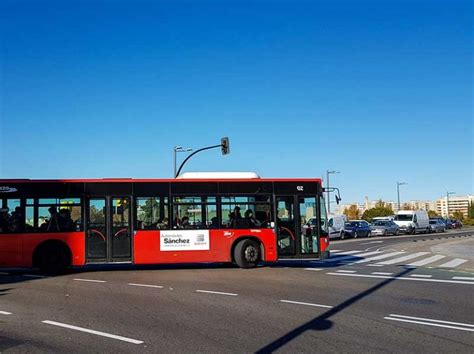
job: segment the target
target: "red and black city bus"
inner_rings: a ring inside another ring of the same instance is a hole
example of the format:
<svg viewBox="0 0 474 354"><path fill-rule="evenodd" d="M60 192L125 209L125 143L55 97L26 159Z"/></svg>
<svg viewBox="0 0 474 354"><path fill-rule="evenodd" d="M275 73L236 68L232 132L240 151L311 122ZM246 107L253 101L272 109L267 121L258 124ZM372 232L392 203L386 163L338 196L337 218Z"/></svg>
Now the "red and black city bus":
<svg viewBox="0 0 474 354"><path fill-rule="evenodd" d="M329 256L329 242L325 207L321 179L266 179L251 173L204 174L184 174L183 178L171 179L134 179L0 180L0 267L37 267L46 272L59 272L70 266L78 267L93 264L131 263L140 264L216 262L233 262L244 268L254 267L260 262L273 262L280 259L313 258L321 259ZM315 226L307 221L314 218L319 219Z"/></svg>

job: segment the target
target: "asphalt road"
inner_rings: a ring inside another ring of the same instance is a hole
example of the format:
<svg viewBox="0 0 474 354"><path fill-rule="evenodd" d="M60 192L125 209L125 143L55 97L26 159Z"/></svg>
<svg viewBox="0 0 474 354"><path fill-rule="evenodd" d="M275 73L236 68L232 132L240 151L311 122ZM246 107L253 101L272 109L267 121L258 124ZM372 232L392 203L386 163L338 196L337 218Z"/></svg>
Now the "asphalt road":
<svg viewBox="0 0 474 354"><path fill-rule="evenodd" d="M25 352L255 352L447 352L474 353L474 272L471 268L472 259L461 251L474 245L474 236L444 237L422 241L425 236L347 240L333 243L333 257L325 262L284 262L248 270L218 265L148 267L139 269L125 267L74 272L63 276L40 278L34 274L16 273L0 273L0 352L10 353ZM453 247L453 242L461 243L462 247ZM423 266L409 266L417 261Z"/></svg>

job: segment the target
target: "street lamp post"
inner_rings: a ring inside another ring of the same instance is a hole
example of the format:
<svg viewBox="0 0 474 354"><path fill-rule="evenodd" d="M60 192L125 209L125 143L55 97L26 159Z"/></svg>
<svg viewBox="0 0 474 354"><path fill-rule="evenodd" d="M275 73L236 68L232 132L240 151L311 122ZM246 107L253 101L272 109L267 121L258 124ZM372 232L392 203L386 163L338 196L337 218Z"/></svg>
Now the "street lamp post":
<svg viewBox="0 0 474 354"><path fill-rule="evenodd" d="M406 185L409 184L405 182L401 182L397 181L397 193L398 207L398 211L399 211L401 207L400 206L400 188L398 188L402 185Z"/></svg>
<svg viewBox="0 0 474 354"><path fill-rule="evenodd" d="M455 194L455 192L451 192L447 191L446 194L446 217L448 220L449 216L449 195L451 195Z"/></svg>
<svg viewBox="0 0 474 354"><path fill-rule="evenodd" d="M192 148L184 148L181 146L175 146L173 149L173 164L174 170L173 179L176 175L176 171L177 167L176 165L177 159L177 153L180 152L189 152L193 150Z"/></svg>
<svg viewBox="0 0 474 354"><path fill-rule="evenodd" d="M326 171L326 175L327 183L326 181L327 193L327 203L328 205L327 210L327 214L330 214L330 185L329 180L330 182L329 175L332 174L337 174L341 172L333 170L328 170Z"/></svg>

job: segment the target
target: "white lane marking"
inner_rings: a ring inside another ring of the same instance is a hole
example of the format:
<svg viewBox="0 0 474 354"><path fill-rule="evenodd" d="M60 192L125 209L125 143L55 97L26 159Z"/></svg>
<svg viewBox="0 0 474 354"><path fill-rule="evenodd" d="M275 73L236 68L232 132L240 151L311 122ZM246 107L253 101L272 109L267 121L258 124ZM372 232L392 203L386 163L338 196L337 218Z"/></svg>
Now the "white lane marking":
<svg viewBox="0 0 474 354"><path fill-rule="evenodd" d="M331 273L325 273L328 275L346 276L353 277L376 278L382 279L405 280L418 281L431 282L444 283L461 284L474 285L474 282L465 281L449 280L434 279L416 278L405 277L395 276L387 276L371 275L357 274L335 273Z"/></svg>
<svg viewBox="0 0 474 354"><path fill-rule="evenodd" d="M129 286L145 287L156 288L160 288L160 289L164 287L162 286L156 285L142 284L132 283L128 283Z"/></svg>
<svg viewBox="0 0 474 354"><path fill-rule="evenodd" d="M454 268L468 261L469 260L458 258L456 258L452 260L443 264L442 264L437 267L444 268Z"/></svg>
<svg viewBox="0 0 474 354"><path fill-rule="evenodd" d="M287 300L280 300L280 302L292 304L304 305L309 306L325 308L331 308L334 306L325 305L310 303L302 302Z"/></svg>
<svg viewBox="0 0 474 354"><path fill-rule="evenodd" d="M410 275L411 277L426 278L431 278L432 276L433 275L417 274L414 274Z"/></svg>
<svg viewBox="0 0 474 354"><path fill-rule="evenodd" d="M5 272L0 272L0 275L9 275L9 273Z"/></svg>
<svg viewBox="0 0 474 354"><path fill-rule="evenodd" d="M429 257L409 264L407 265L409 266L423 266L437 261L446 257L447 256L441 255L436 255Z"/></svg>
<svg viewBox="0 0 474 354"><path fill-rule="evenodd" d="M378 264L367 264L367 266L374 267L381 267L384 265Z"/></svg>
<svg viewBox="0 0 474 354"><path fill-rule="evenodd" d="M351 251L342 251L338 252L337 256L342 255L347 255L359 253L364 252L361 250L353 250Z"/></svg>
<svg viewBox="0 0 474 354"><path fill-rule="evenodd" d="M324 270L321 268L305 268L305 270L318 271Z"/></svg>
<svg viewBox="0 0 474 354"><path fill-rule="evenodd" d="M370 241L372 242L363 243L359 244L362 245L375 244L379 243L383 243L385 241Z"/></svg>
<svg viewBox="0 0 474 354"><path fill-rule="evenodd" d="M431 322L447 324L465 326L474 328L474 324L461 323L457 322L453 322L449 321L439 320L424 318L409 316L404 315L390 314L389 316L401 318L412 319L417 320L421 320Z"/></svg>
<svg viewBox="0 0 474 354"><path fill-rule="evenodd" d="M338 270L335 272L344 273L356 273L356 271L350 270Z"/></svg>
<svg viewBox="0 0 474 354"><path fill-rule="evenodd" d="M106 281L102 280L86 279L78 278L72 279L75 281L92 282L99 283L106 283Z"/></svg>
<svg viewBox="0 0 474 354"><path fill-rule="evenodd" d="M354 262L354 264L356 264L368 262L376 260L378 260L395 256L406 253L402 251L396 251L398 252L393 252L386 254L378 255L380 256L371 257L361 260ZM375 251L380 253L382 251Z"/></svg>
<svg viewBox="0 0 474 354"><path fill-rule="evenodd" d="M339 250L335 249L337 250L328 250L332 253L335 253L343 251L344 250Z"/></svg>
<svg viewBox="0 0 474 354"><path fill-rule="evenodd" d="M370 274L377 275L393 275L393 273L385 272L373 272Z"/></svg>
<svg viewBox="0 0 474 354"><path fill-rule="evenodd" d="M21 276L25 277L36 278L46 278L47 276L40 275L28 274L24 274Z"/></svg>
<svg viewBox="0 0 474 354"><path fill-rule="evenodd" d="M339 256L339 252L335 257L330 257L330 258L323 261L324 262L339 262L343 260L351 260L351 262L354 262L357 257L363 257L381 253L381 251L371 251L373 252L368 252L355 255L343 255Z"/></svg>
<svg viewBox="0 0 474 354"><path fill-rule="evenodd" d="M12 315L12 313L5 311L0 311L0 314L5 315Z"/></svg>
<svg viewBox="0 0 474 354"><path fill-rule="evenodd" d="M234 293L220 292L216 291L202 290L196 290L196 292L202 293L206 293L222 295L233 296L237 296L239 295Z"/></svg>
<svg viewBox="0 0 474 354"><path fill-rule="evenodd" d="M408 260L409 260L423 256L427 254L429 254L429 252L416 252L418 253L411 254L386 261L380 262L377 264L388 265L392 265L398 263L402 263Z"/></svg>
<svg viewBox="0 0 474 354"><path fill-rule="evenodd" d="M140 344L144 343L143 341L129 338L108 333L89 329L81 327L66 324L58 322L46 320L41 322L47 324L74 330L87 333L93 334L105 337L119 340L134 344Z"/></svg>
<svg viewBox="0 0 474 354"><path fill-rule="evenodd" d="M474 329L467 328L447 325L438 324L429 322L420 321L404 319L400 318L388 317L384 317L384 319L395 321L405 322L410 323L425 325L430 326L440 327L444 328L461 330L465 331L474 332Z"/></svg>
<svg viewBox="0 0 474 354"><path fill-rule="evenodd" d="M457 280L465 280L474 281L474 277L467 277L456 276L452 277L452 279Z"/></svg>

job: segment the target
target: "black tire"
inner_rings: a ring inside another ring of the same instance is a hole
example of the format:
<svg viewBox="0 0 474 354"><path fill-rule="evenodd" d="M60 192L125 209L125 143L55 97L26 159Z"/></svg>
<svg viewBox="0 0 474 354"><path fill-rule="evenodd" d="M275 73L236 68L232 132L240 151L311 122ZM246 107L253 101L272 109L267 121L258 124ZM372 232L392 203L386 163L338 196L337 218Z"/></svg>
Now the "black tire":
<svg viewBox="0 0 474 354"><path fill-rule="evenodd" d="M353 235L354 239L358 238L358 235L356 230L354 233L354 237Z"/></svg>
<svg viewBox="0 0 474 354"><path fill-rule="evenodd" d="M383 236L387 236L388 235L388 231L386 229L383 234Z"/></svg>
<svg viewBox="0 0 474 354"><path fill-rule="evenodd" d="M416 229L415 228L411 228L409 231L409 232L411 235L415 235L416 233Z"/></svg>
<svg viewBox="0 0 474 354"><path fill-rule="evenodd" d="M399 230L398 229L396 230L394 235L397 236L399 235Z"/></svg>
<svg viewBox="0 0 474 354"><path fill-rule="evenodd" d="M67 247L63 245L59 244L48 244L40 247L35 253L35 257L34 261L35 265L39 268L41 273L50 274L59 274L64 273L71 264L71 256L69 251Z"/></svg>
<svg viewBox="0 0 474 354"><path fill-rule="evenodd" d="M256 267L261 258L260 253L260 247L258 243L250 239L245 239L240 241L239 241L234 249L234 260L237 265L241 268L246 268L244 269L252 268Z"/></svg>
<svg viewBox="0 0 474 354"><path fill-rule="evenodd" d="M344 240L345 238L345 232L342 232L340 236L340 240Z"/></svg>

